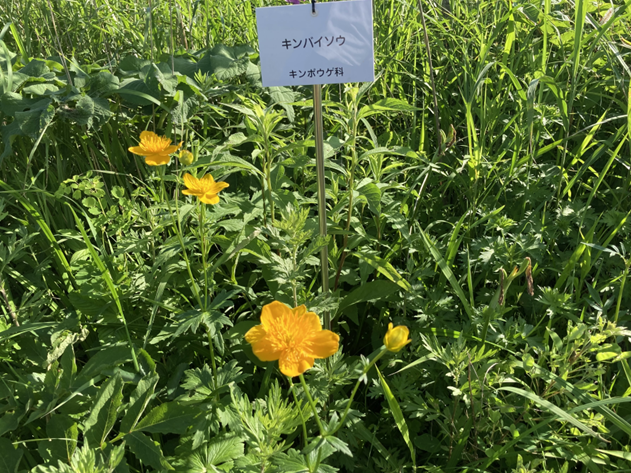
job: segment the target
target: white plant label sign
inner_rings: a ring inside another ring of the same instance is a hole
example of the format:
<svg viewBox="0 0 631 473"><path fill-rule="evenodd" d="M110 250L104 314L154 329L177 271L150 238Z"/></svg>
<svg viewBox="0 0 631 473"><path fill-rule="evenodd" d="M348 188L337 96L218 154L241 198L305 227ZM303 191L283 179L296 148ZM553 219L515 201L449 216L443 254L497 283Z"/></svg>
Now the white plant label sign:
<svg viewBox="0 0 631 473"><path fill-rule="evenodd" d="M371 0L353 0L321 3L316 3L316 14L312 15L312 4L306 4L257 8L256 12L263 87L278 86L307 85L374 81L373 21Z"/></svg>

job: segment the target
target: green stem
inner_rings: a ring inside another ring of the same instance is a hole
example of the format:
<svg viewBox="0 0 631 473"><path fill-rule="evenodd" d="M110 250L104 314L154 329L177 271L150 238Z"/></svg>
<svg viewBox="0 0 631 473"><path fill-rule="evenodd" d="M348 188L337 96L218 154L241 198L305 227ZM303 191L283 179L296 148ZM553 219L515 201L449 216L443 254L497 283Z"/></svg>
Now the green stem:
<svg viewBox="0 0 631 473"><path fill-rule="evenodd" d="M179 221L179 209L176 205L176 211L174 216L170 203L168 196L165 200L166 200L170 215L171 215L182 250L182 252L187 268L193 292L201 309L202 303L198 288L192 273L191 266L187 254L185 245L183 240L180 226ZM166 194L164 182L161 178L162 189Z"/></svg>
<svg viewBox="0 0 631 473"><path fill-rule="evenodd" d="M271 176L271 171L272 159L268 151L267 156L266 177L269 196L271 219L272 225L275 221L274 210L274 202L272 193Z"/></svg>
<svg viewBox="0 0 631 473"><path fill-rule="evenodd" d="M298 408L302 424L303 434L303 447L307 447L307 442L308 436L306 426L306 422L303 415L302 408L301 404L298 399L295 391L295 387L291 378L288 377L290 388L292 392L295 403Z"/></svg>
<svg viewBox="0 0 631 473"><path fill-rule="evenodd" d="M207 307L208 303L208 275L206 261L205 234L204 220L205 214L205 204L200 201L199 203L200 207L199 218L200 243L201 249L202 262L204 274L204 303L203 310L205 311Z"/></svg>
<svg viewBox="0 0 631 473"><path fill-rule="evenodd" d="M322 437L326 437L326 433L319 417L317 410L316 405L311 395L307 384L302 374L300 374L299 377L304 390L314 415L319 428L320 434Z"/></svg>
<svg viewBox="0 0 631 473"><path fill-rule="evenodd" d="M622 279L620 285L619 295L618 296L616 306L616 310L614 316L614 323L617 323L621 304L621 301L624 289L625 281L627 277L629 268L629 263L628 265L625 261L625 268L623 272Z"/></svg>
<svg viewBox="0 0 631 473"><path fill-rule="evenodd" d="M352 392L348 403L338 425L329 435L333 435L342 427L350 409L352 403L357 392L362 379L370 370L376 363L387 351L384 345L381 350L370 363L366 366L362 372L362 375L358 379L354 387Z"/></svg>
<svg viewBox="0 0 631 473"><path fill-rule="evenodd" d="M350 229L353 207L353 199L354 177L357 161L356 145L357 133L357 104L354 104L353 122L351 138L351 142L352 146L351 150L352 156L349 180L349 201L346 224L345 228L346 232L340 254L341 255L335 279L333 292L337 289L341 272L345 261L346 254L346 250L348 243L348 233Z"/></svg>
<svg viewBox="0 0 631 473"><path fill-rule="evenodd" d="M207 327L208 341L211 361L211 365L213 376L213 387L218 398L218 394L216 393L217 387L217 371L215 357L214 352L214 348L211 331L210 327Z"/></svg>

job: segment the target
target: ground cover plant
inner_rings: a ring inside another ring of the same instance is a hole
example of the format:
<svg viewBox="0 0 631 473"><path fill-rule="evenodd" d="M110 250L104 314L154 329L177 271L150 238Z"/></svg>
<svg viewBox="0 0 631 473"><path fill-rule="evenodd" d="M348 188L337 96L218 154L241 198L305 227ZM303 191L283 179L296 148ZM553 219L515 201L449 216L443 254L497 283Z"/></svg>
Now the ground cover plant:
<svg viewBox="0 0 631 473"><path fill-rule="evenodd" d="M417 2L405 0L374 0L376 82L324 87L328 239L319 237L311 88L261 88L254 8L285 2L245 1L6 0L0 10L0 473L185 471L286 472L374 471L611 472L631 470L630 348L631 180L628 2ZM322 294L319 250L328 245L330 294Z"/></svg>

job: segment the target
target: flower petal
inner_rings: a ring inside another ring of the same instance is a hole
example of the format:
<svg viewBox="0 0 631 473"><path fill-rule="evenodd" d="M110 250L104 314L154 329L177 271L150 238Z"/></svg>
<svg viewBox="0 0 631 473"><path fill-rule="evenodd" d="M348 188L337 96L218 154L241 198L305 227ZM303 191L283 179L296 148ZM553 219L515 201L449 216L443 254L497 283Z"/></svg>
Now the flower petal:
<svg viewBox="0 0 631 473"><path fill-rule="evenodd" d="M164 165L168 164L170 160L170 159L169 155L165 156L161 154L155 154L151 155L145 156L145 161L147 165L154 166Z"/></svg>
<svg viewBox="0 0 631 473"><path fill-rule="evenodd" d="M213 176L209 173L202 177L200 180L204 185L205 186L211 185L215 183Z"/></svg>
<svg viewBox="0 0 631 473"><path fill-rule="evenodd" d="M200 196L199 197L200 201L206 204L214 204L212 205L219 203L220 200L218 195L216 194L206 193Z"/></svg>
<svg viewBox="0 0 631 473"><path fill-rule="evenodd" d="M267 332L262 325L256 325L246 332L244 339L249 343L255 343L266 338Z"/></svg>
<svg viewBox="0 0 631 473"><path fill-rule="evenodd" d="M144 141L149 140L153 138L154 139L159 138L158 135L153 132L149 131L143 131L142 133L141 131L140 138L141 142Z"/></svg>
<svg viewBox="0 0 631 473"><path fill-rule="evenodd" d="M229 187L229 184L225 182L216 182L214 183L205 187L206 191L214 194L218 194L222 189Z"/></svg>
<svg viewBox="0 0 631 473"><path fill-rule="evenodd" d="M289 321L290 317L292 316L292 312L291 308L284 304L278 301L275 301L271 303L266 305L262 309L261 317L260 317L262 325L268 330L274 326L278 321L285 320Z"/></svg>
<svg viewBox="0 0 631 473"><path fill-rule="evenodd" d="M298 330L303 333L305 337L309 336L312 332L318 332L322 330L322 326L318 315L312 312L306 312L306 307L303 305L293 310L295 315L300 308L300 315L301 316L297 317L296 324L299 328Z"/></svg>
<svg viewBox="0 0 631 473"><path fill-rule="evenodd" d="M281 372L287 376L294 377L303 373L314 365L314 358L308 356L300 355L296 356L296 352L288 351L283 352L279 359L279 367Z"/></svg>
<svg viewBox="0 0 631 473"><path fill-rule="evenodd" d="M200 197L204 194L200 191L195 189L183 189L182 192L185 195L191 195L199 197Z"/></svg>
<svg viewBox="0 0 631 473"><path fill-rule="evenodd" d="M316 358L326 358L337 352L339 348L339 336L333 332L328 330L321 330L321 331L314 333L304 341L300 347L305 355Z"/></svg>
<svg viewBox="0 0 631 473"><path fill-rule="evenodd" d="M163 153L167 154L171 154L178 150L180 146L176 145L173 145L166 147Z"/></svg>
<svg viewBox="0 0 631 473"><path fill-rule="evenodd" d="M150 153L150 152L145 149L144 147L140 146L135 146L133 147L129 147L128 149L131 153L139 155L144 156Z"/></svg>
<svg viewBox="0 0 631 473"><path fill-rule="evenodd" d="M254 354L260 360L265 362L270 361L274 361L279 360L283 352L280 350L268 340L266 339L257 342L252 344L252 349Z"/></svg>
<svg viewBox="0 0 631 473"><path fill-rule="evenodd" d="M187 188L192 189L190 190L197 189L198 185L198 179L197 179L189 173L186 173L183 177L184 182Z"/></svg>

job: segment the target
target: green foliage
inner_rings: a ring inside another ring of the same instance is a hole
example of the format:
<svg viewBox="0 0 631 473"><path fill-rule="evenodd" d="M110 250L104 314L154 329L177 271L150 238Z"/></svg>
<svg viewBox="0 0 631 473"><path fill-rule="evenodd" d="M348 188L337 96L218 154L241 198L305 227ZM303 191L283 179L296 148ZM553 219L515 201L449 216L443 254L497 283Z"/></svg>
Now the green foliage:
<svg viewBox="0 0 631 473"><path fill-rule="evenodd" d="M7 0L0 8L0 103L0 472L120 473L146 471L323 472L480 471L511 472L626 471L631 458L630 273L629 242L631 238L628 62L625 39L629 26L628 5L584 2L463 2L423 3L433 67L431 75L417 2L375 0L376 82L323 87L328 238L319 236L311 88L261 88L254 8L284 1L61 2L42 0ZM342 350L305 373L309 393L280 374L277 363L258 360L243 337L258 322L262 306L275 300L330 316ZM194 161L155 168L128 152L144 129L154 131L193 153ZM228 182L218 205L202 205L181 192L184 172ZM389 322L410 327L412 343L396 355L380 351ZM322 294L319 252L328 246L330 294Z"/></svg>

